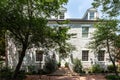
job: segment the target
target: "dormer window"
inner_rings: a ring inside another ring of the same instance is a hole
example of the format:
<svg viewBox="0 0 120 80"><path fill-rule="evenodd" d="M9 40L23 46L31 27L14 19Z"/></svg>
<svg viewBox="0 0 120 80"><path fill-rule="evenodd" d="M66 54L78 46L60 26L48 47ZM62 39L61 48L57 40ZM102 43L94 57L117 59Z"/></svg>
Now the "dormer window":
<svg viewBox="0 0 120 80"><path fill-rule="evenodd" d="M89 19L92 20L94 19L94 12L90 12Z"/></svg>
<svg viewBox="0 0 120 80"><path fill-rule="evenodd" d="M98 19L98 14L97 9L93 8L89 8L86 12L83 18L85 20L94 20Z"/></svg>
<svg viewBox="0 0 120 80"><path fill-rule="evenodd" d="M64 19L64 13L63 13L61 14L60 15L60 19Z"/></svg>

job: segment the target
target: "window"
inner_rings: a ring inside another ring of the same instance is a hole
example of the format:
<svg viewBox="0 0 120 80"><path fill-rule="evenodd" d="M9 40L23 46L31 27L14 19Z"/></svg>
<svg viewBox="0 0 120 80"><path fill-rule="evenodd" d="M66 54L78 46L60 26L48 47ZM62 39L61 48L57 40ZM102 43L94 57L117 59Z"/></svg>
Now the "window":
<svg viewBox="0 0 120 80"><path fill-rule="evenodd" d="M43 51L39 50L37 50L36 53L36 61L42 61L43 59Z"/></svg>
<svg viewBox="0 0 120 80"><path fill-rule="evenodd" d="M63 13L61 14L60 15L60 19L64 19L64 13Z"/></svg>
<svg viewBox="0 0 120 80"><path fill-rule="evenodd" d="M92 19L94 19L94 12L90 12L90 18L89 16L90 21Z"/></svg>
<svg viewBox="0 0 120 80"><path fill-rule="evenodd" d="M87 38L88 37L89 27L82 27L82 36L83 38Z"/></svg>
<svg viewBox="0 0 120 80"><path fill-rule="evenodd" d="M104 57L105 51L104 50L100 50L98 53L98 61L104 61Z"/></svg>
<svg viewBox="0 0 120 80"><path fill-rule="evenodd" d="M82 53L82 61L88 61L88 52L90 51L86 50L83 50Z"/></svg>

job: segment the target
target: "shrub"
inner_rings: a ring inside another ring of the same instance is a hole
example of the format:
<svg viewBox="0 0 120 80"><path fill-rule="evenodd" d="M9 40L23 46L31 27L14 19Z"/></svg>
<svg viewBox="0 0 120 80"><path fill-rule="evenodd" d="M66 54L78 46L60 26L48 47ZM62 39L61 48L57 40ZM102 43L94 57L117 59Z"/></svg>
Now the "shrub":
<svg viewBox="0 0 120 80"><path fill-rule="evenodd" d="M13 70L7 67L5 67L1 69L0 72L0 79L7 80L12 80ZM22 71L19 71L17 78L17 80L23 80L25 77L25 71L21 70Z"/></svg>
<svg viewBox="0 0 120 80"><path fill-rule="evenodd" d="M120 80L120 76L112 75L107 75L105 78L108 80Z"/></svg>
<svg viewBox="0 0 120 80"><path fill-rule="evenodd" d="M74 59L73 64L74 64L73 69L75 72L80 73L82 72L82 65L80 60L78 59Z"/></svg>
<svg viewBox="0 0 120 80"><path fill-rule="evenodd" d="M35 67L36 66L31 65L29 66L28 67L28 73L32 74L36 74Z"/></svg>
<svg viewBox="0 0 120 80"><path fill-rule="evenodd" d="M107 66L108 72L114 72L114 66L113 65L109 65ZM116 67L118 68L117 65Z"/></svg>
<svg viewBox="0 0 120 80"><path fill-rule="evenodd" d="M20 70L22 71L19 71L17 78L17 80L21 80L25 79L26 75L25 71L24 70Z"/></svg>
<svg viewBox="0 0 120 80"><path fill-rule="evenodd" d="M50 59L48 60L47 60L44 66L44 70L43 68L44 72L46 72L48 75L48 73L52 73L52 72L56 71L57 67L58 67L57 64L56 60L48 58Z"/></svg>
<svg viewBox="0 0 120 80"><path fill-rule="evenodd" d="M65 67L69 68L68 62L66 62L65 65Z"/></svg>
<svg viewBox="0 0 120 80"><path fill-rule="evenodd" d="M58 67L62 66L61 65L61 62L58 62Z"/></svg>
<svg viewBox="0 0 120 80"><path fill-rule="evenodd" d="M102 69L99 64L95 64L93 65L92 66L92 73L100 73L104 71L103 67Z"/></svg>
<svg viewBox="0 0 120 80"><path fill-rule="evenodd" d="M0 72L0 78L3 79L8 80L12 78L12 70L10 68L6 67L5 67L1 69Z"/></svg>

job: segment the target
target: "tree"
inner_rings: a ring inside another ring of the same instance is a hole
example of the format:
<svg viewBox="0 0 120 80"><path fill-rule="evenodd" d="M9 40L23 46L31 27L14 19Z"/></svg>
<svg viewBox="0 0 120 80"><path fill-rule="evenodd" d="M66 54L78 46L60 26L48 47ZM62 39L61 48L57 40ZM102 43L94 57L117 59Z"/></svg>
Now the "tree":
<svg viewBox="0 0 120 80"><path fill-rule="evenodd" d="M95 52L99 52L101 49L105 48L108 54L109 54L109 58L112 63L114 67L114 71L117 76L118 76L118 74L115 62L117 61L117 57L119 53L120 54L118 51L118 50L120 47L120 45L117 44L120 44L119 38L117 34L116 36L116 32L118 31L118 26L117 28L118 24L118 21L116 20L100 20L95 26L96 29L93 35L93 40L90 44L92 45L90 45L92 49L94 49Z"/></svg>
<svg viewBox="0 0 120 80"><path fill-rule="evenodd" d="M114 45L116 50L115 49L116 56L115 54L116 61L119 61L120 59L120 35L116 35L116 37Z"/></svg>
<svg viewBox="0 0 120 80"><path fill-rule="evenodd" d="M5 34L4 36L3 31L0 31L0 61L3 55L4 57L5 55Z"/></svg>
<svg viewBox="0 0 120 80"><path fill-rule="evenodd" d="M1 28L0 30L0 62L3 61L5 61L6 54L5 53L5 39L4 30L3 32ZM7 59L6 62L7 64Z"/></svg>
<svg viewBox="0 0 120 80"><path fill-rule="evenodd" d="M60 63L61 59L63 59L69 56L70 53L74 50L75 50L75 47L70 43L66 41L69 40L72 35L73 34L69 34L68 31L70 29L69 26L64 26L70 22L66 20L66 21L61 22L57 21L57 22L59 26L60 27L56 27L55 30L55 34L57 34L53 36L54 41L57 43L56 49L59 53L59 61Z"/></svg>
<svg viewBox="0 0 120 80"><path fill-rule="evenodd" d="M110 16L113 16L111 17L116 16L120 15L120 8L119 10L120 6L120 0L94 0L94 3L93 1L92 5L97 8L101 6L102 6L102 11Z"/></svg>
<svg viewBox="0 0 120 80"><path fill-rule="evenodd" d="M9 32L9 36L10 36L14 39L17 46L20 45L21 49L20 59L19 60L14 72L13 77L14 78L16 78L19 71L22 63L25 56L26 50L34 44L43 48L47 46L49 46L48 43L53 42L50 36L51 32L52 34L52 30L51 28L47 26L47 22L46 18L50 17L50 15L55 15L59 14L59 10L58 10L61 6L62 5L67 3L67 0L1 0L0 3L1 4L0 9L0 14L3 14L0 21L1 24L0 25L2 28L3 26L5 30Z"/></svg>

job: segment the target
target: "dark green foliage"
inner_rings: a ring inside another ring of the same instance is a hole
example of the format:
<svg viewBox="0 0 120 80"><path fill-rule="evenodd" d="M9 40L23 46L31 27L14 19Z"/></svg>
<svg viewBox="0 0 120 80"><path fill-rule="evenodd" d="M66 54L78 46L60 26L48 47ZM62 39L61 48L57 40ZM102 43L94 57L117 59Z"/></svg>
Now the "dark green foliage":
<svg viewBox="0 0 120 80"><path fill-rule="evenodd" d="M28 71L31 73L35 71L35 66L31 65L29 66L28 67Z"/></svg>
<svg viewBox="0 0 120 80"><path fill-rule="evenodd" d="M24 70L22 70L18 72L17 80L22 80L26 78L26 74Z"/></svg>
<svg viewBox="0 0 120 80"><path fill-rule="evenodd" d="M2 79L5 80L12 80L12 78L13 70L9 68L5 67L1 69L0 72L0 80ZM25 71L22 71L22 70L18 72L18 75L16 79L19 80L23 80L26 76L25 75Z"/></svg>
<svg viewBox="0 0 120 80"><path fill-rule="evenodd" d="M11 79L12 75L12 70L9 68L5 67L1 69L0 72L0 78L2 79L6 79L7 80Z"/></svg>
<svg viewBox="0 0 120 80"><path fill-rule="evenodd" d="M92 66L92 73L100 73L105 70L99 66L101 65L95 64L93 65Z"/></svg>
<svg viewBox="0 0 120 80"><path fill-rule="evenodd" d="M13 70L7 67L5 67L1 69L0 72L0 79L7 80L12 80L12 78ZM22 71L22 70L18 72L17 80L23 80L26 76L25 75L25 71Z"/></svg>
<svg viewBox="0 0 120 80"><path fill-rule="evenodd" d="M21 47L21 56L17 65L14 72L14 79L17 76L18 72L19 71L27 49L33 47L32 45L38 46L43 48L47 47L51 47L51 45L53 42L51 35L53 31L52 30L48 25L47 27L47 18L51 16L49 15L53 15L57 16L60 12L59 9L62 5L66 4L68 0L0 0L0 30L2 26L4 31L9 33L9 37L11 38L11 37L15 40L14 43L17 47Z"/></svg>
<svg viewBox="0 0 120 80"><path fill-rule="evenodd" d="M57 70L58 66L57 65L57 61L53 59L51 59L49 58L45 63L44 67L43 68L45 69L43 69L45 73L47 73L48 74L53 72Z"/></svg>
<svg viewBox="0 0 120 80"><path fill-rule="evenodd" d="M112 75L107 75L105 78L108 80L120 80L120 76Z"/></svg>
<svg viewBox="0 0 120 80"><path fill-rule="evenodd" d="M67 26L63 27L61 24L61 27L59 27L55 28L55 32L54 30L55 34L58 34L53 36L53 40L58 44L56 45L60 47L55 50L58 50L59 54L60 59L61 58L65 58L68 57L69 53L74 50L75 50L75 47L69 43L65 41L69 39L70 39L71 34L68 34L68 30L71 29ZM66 22L66 24L67 24L67 23Z"/></svg>
<svg viewBox="0 0 120 80"><path fill-rule="evenodd" d="M61 62L58 62L58 67L62 66L61 65Z"/></svg>
<svg viewBox="0 0 120 80"><path fill-rule="evenodd" d="M102 19L97 23L96 23L95 27L96 29L93 35L93 39L92 37L93 40L90 44L90 45L92 49L95 53L98 53L101 49L106 48L106 52L108 53L109 57L109 59L112 63L114 67L114 71L117 76L118 74L117 70L115 64L115 63L118 58L119 54L120 56L120 52L119 50L120 46L116 44L120 44L119 37L119 35L116 35L116 32L119 30L118 27L117 28L119 22L117 22L119 21L115 19L111 20L113 19L108 20L106 19Z"/></svg>
<svg viewBox="0 0 120 80"><path fill-rule="evenodd" d="M91 4L96 8L97 8L101 6L102 6L102 11L110 16L113 16L111 17L115 16L119 16L120 14L120 8L119 10L120 4L120 0L93 0L95 1Z"/></svg>
<svg viewBox="0 0 120 80"><path fill-rule="evenodd" d="M5 60L2 58L5 57L5 34L4 30L1 29L1 26L0 28L0 61L1 61Z"/></svg>
<svg viewBox="0 0 120 80"><path fill-rule="evenodd" d="M112 65L108 65L107 68L108 72L111 72L109 73L114 72L114 66ZM118 68L117 65L116 68Z"/></svg>
<svg viewBox="0 0 120 80"><path fill-rule="evenodd" d="M82 72L82 64L80 60L78 59L74 59L73 65L74 63L73 69L75 72L80 73Z"/></svg>
<svg viewBox="0 0 120 80"><path fill-rule="evenodd" d="M69 68L69 65L67 61L65 64L65 67Z"/></svg>

